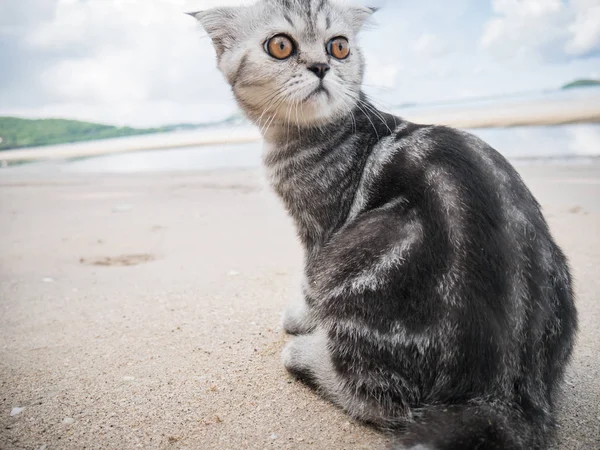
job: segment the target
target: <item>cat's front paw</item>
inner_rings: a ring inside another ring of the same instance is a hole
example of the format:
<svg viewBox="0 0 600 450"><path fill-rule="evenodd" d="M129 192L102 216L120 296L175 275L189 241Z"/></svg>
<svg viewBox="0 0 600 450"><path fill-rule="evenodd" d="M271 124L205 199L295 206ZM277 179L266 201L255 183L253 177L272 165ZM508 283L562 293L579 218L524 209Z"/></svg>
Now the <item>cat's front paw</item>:
<svg viewBox="0 0 600 450"><path fill-rule="evenodd" d="M283 315L282 326L286 333L293 335L302 335L311 333L315 328L307 307L304 305L292 305L286 309Z"/></svg>
<svg viewBox="0 0 600 450"><path fill-rule="evenodd" d="M314 383L310 357L309 354L310 349L305 346L308 341L308 336L301 336L295 338L284 347L281 356L281 361L288 372L298 379L310 385Z"/></svg>

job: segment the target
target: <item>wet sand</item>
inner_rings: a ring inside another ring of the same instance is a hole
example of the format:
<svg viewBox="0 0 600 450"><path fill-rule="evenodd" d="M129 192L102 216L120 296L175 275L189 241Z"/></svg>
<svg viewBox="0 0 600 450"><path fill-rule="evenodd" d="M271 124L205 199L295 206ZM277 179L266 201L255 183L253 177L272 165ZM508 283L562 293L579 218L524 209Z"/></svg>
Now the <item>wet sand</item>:
<svg viewBox="0 0 600 450"><path fill-rule="evenodd" d="M287 338L279 328L280 312L295 294L302 257L291 225L278 203L265 188L257 171L138 175L36 175L4 173L0 180L0 449L106 448L225 449L254 448L383 449L390 438L353 421L286 374L279 361L279 353ZM579 339L560 410L559 449L595 449L600 447L600 304L597 297L600 290L600 165L576 166L528 165L519 169L543 206L556 239L570 258L575 277L581 324Z"/></svg>

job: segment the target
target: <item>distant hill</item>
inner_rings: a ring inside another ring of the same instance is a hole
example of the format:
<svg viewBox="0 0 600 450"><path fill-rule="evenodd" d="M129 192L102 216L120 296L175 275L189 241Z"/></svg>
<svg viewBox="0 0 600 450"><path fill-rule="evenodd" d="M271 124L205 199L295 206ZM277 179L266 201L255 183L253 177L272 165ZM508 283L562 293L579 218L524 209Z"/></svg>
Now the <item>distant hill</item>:
<svg viewBox="0 0 600 450"><path fill-rule="evenodd" d="M562 89L567 89L583 87L600 86L600 80L586 79L579 79L567 84L562 87Z"/></svg>
<svg viewBox="0 0 600 450"><path fill-rule="evenodd" d="M125 127L118 127L78 121L61 119L45 119L33 120L8 117L0 117L0 150L85 141L145 134L158 132L165 130L160 128L140 129Z"/></svg>
<svg viewBox="0 0 600 450"><path fill-rule="evenodd" d="M235 125L245 122L241 115L235 115L221 122L201 124L178 124L154 128L141 128L121 127L64 119L25 119L10 117L0 117L0 151L11 149L89 141L112 138L185 130L189 130L212 126L227 125Z"/></svg>

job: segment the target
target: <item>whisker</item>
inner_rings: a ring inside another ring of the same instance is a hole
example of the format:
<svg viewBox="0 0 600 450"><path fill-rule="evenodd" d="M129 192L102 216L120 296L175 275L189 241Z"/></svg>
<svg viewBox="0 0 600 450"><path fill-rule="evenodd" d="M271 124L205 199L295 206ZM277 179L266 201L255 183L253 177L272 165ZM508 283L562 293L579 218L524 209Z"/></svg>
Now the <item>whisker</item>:
<svg viewBox="0 0 600 450"><path fill-rule="evenodd" d="M378 142L380 139L377 129L374 124L369 115L360 105L360 103L357 103L356 106L360 109L371 124L374 130L377 137Z"/></svg>
<svg viewBox="0 0 600 450"><path fill-rule="evenodd" d="M365 102L361 100L358 101L365 107L365 108L373 113L376 117L380 119L380 120L386 127L389 131L391 135L393 132L390 128L385 120L385 118L372 106Z"/></svg>
<svg viewBox="0 0 600 450"><path fill-rule="evenodd" d="M298 100L295 107L296 119L296 124L298 129L298 133L299 139L301 136L301 131L300 124L298 116L298 110L300 103L300 101Z"/></svg>
<svg viewBox="0 0 600 450"><path fill-rule="evenodd" d="M285 100L285 98L280 101L279 105L276 110L271 119L267 124L265 130L265 131L270 127L278 113L281 107Z"/></svg>

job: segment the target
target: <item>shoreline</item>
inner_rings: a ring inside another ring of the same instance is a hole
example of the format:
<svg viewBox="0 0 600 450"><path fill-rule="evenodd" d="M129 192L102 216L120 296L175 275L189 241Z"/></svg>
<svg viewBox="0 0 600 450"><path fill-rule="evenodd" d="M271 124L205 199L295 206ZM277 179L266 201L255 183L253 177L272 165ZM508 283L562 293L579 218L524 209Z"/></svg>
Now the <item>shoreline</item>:
<svg viewBox="0 0 600 450"><path fill-rule="evenodd" d="M600 98L586 100L535 101L529 103L479 106L469 105L463 107L409 108L389 111L411 122L443 125L464 129L505 128L527 126L554 126L578 124L600 124L600 102ZM6 164L16 162L41 161L91 157L112 154L180 148L201 147L230 144L244 144L260 142L262 138L257 128L248 125L228 128L152 134L122 138L0 151L0 163Z"/></svg>

